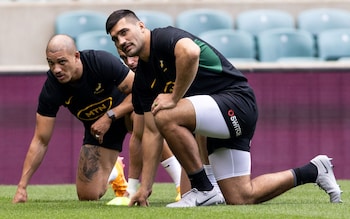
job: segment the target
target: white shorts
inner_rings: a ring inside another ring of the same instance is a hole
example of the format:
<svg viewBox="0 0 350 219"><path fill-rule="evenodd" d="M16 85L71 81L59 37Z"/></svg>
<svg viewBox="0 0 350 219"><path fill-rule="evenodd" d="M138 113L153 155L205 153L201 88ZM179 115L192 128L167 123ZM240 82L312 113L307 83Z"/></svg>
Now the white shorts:
<svg viewBox="0 0 350 219"><path fill-rule="evenodd" d="M251 159L250 152L233 149L223 148L219 148L209 155L209 161L212 167L214 175L217 181L225 179L239 176L250 175L251 173Z"/></svg>
<svg viewBox="0 0 350 219"><path fill-rule="evenodd" d="M192 96L185 98L190 100L195 109L196 119L196 124L195 133L214 138L219 138L226 139L230 138L230 134L229 130L225 121L218 105L212 97L208 95L195 95L197 96Z"/></svg>

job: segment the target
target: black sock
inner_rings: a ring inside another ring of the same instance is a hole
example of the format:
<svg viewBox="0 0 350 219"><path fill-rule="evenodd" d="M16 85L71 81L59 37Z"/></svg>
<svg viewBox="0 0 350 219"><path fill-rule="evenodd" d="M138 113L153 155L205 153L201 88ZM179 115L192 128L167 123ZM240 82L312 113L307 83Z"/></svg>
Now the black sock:
<svg viewBox="0 0 350 219"><path fill-rule="evenodd" d="M213 189L213 186L209 180L205 172L204 168L199 171L199 172L192 174L188 174L189 179L190 179L192 189L193 188L195 188L199 190L200 191L209 191Z"/></svg>
<svg viewBox="0 0 350 219"><path fill-rule="evenodd" d="M296 178L295 186L298 186L307 183L314 183L316 180L318 173L317 167L314 164L310 163L306 165L298 168L294 168L293 170L295 174L295 180Z"/></svg>

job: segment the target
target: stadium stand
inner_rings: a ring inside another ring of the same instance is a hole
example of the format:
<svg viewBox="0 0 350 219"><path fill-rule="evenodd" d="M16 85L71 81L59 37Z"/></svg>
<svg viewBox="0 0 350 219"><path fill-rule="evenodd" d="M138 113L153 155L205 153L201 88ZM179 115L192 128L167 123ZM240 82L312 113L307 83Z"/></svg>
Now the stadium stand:
<svg viewBox="0 0 350 219"><path fill-rule="evenodd" d="M79 34L86 32L98 30L105 30L105 23L108 16L106 14L90 10L76 10L72 11L65 12L57 16L55 23L55 33L60 34L67 34L75 39Z"/></svg>
<svg viewBox="0 0 350 219"><path fill-rule="evenodd" d="M146 27L150 29L151 30L155 28L160 27L172 26L174 25L174 21L173 17L166 13L158 11L150 10L137 10L139 11L135 11L136 15L140 18L139 19L145 23Z"/></svg>
<svg viewBox="0 0 350 219"><path fill-rule="evenodd" d="M229 29L220 29L218 30L207 31L199 35L199 37L213 46L227 58L234 62L256 62L256 46L254 38L250 33L244 31Z"/></svg>
<svg viewBox="0 0 350 219"><path fill-rule="evenodd" d="M301 12L297 15L297 28L311 32L316 37L321 32L329 29L346 28L350 28L350 12L342 9L330 8L312 8L314 9L305 10Z"/></svg>
<svg viewBox="0 0 350 219"><path fill-rule="evenodd" d="M118 57L119 57L119 55L114 44L109 35L108 36L104 30L98 30L96 31L91 31L79 34L76 38L76 43L78 50L94 49L99 50L104 50L113 54Z"/></svg>
<svg viewBox="0 0 350 219"><path fill-rule="evenodd" d="M274 9L261 9L259 10L249 10L238 14L235 20L236 26L237 29L246 31L256 36L261 32L265 30L277 28L294 28L295 24L294 19L292 15L285 11Z"/></svg>
<svg viewBox="0 0 350 219"><path fill-rule="evenodd" d="M306 31L294 29L295 28L282 28L280 29L273 29L264 31L259 34L257 38L258 42L258 56L260 61L265 62L274 62L281 58L285 60L289 58L302 60L306 58L307 60L314 59L315 53L315 41L311 33Z"/></svg>
<svg viewBox="0 0 350 219"><path fill-rule="evenodd" d="M332 29L324 31L320 33L319 34L317 38L318 51L318 55L321 59L326 61L331 60L337 60L341 58L343 58L344 62L346 57L350 57L350 28L346 28L348 29Z"/></svg>
<svg viewBox="0 0 350 219"><path fill-rule="evenodd" d="M229 29L233 28L233 18L230 14L220 10L209 9L205 8L199 9L193 9L185 11L177 15L175 20L176 24L175 23L176 27L183 29L190 32L195 35L198 35L206 31L218 29Z"/></svg>
<svg viewBox="0 0 350 219"><path fill-rule="evenodd" d="M45 43L53 34L58 33L56 26L56 21L60 15L77 10L85 10L103 14L107 16L114 10L121 8L127 8L136 12L144 10L149 11L157 11L162 12L172 17L176 27L176 20L179 15L188 11L207 9L216 11L220 14L228 14L230 18L227 18L225 23L233 24L229 28L239 29L238 23L239 17L243 12L260 11L280 11L288 13L293 17L295 26L299 29L303 28L301 17L304 12L315 10L320 11L330 10L337 11L336 15L348 14L335 24L330 25L330 20L334 21L336 16L330 13L323 13L322 18L325 24L314 19L310 26L315 28L321 25L328 26L332 28L344 28L344 22L347 29L350 21L348 15L350 8L349 0L323 1L309 0L311 1L297 0L281 2L274 0L267 0L262 2L256 1L223 1L207 0L198 2L194 0L184 0L172 1L164 0L160 1L152 0L129 0L125 1L111 0L102 0L97 2L92 0L0 0L0 13L5 19L0 20L0 25L6 34L1 34L0 39L0 65L46 65L45 59L41 56L45 48ZM19 36L26 31L26 42L18 40L12 42ZM200 24L187 29L198 35L195 31ZM256 31L264 25L260 24L253 27ZM18 53L19 50L30 51L30 55L25 52ZM23 28L12 28L21 23ZM205 15L201 17L204 21L208 20ZM261 19L266 21L267 16L262 16ZM195 21L186 20L189 25ZM73 28L78 30L77 25ZM278 21L282 19L272 19ZM221 29L226 27L217 27ZM104 20L102 26L104 28ZM210 26L207 22L206 26ZM237 23L237 27L233 26Z"/></svg>

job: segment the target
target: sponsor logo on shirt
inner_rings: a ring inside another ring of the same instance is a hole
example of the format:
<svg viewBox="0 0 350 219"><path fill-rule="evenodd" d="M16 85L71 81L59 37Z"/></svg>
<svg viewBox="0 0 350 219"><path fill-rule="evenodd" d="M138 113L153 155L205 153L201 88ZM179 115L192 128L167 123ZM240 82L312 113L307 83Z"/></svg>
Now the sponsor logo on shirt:
<svg viewBox="0 0 350 219"><path fill-rule="evenodd" d="M168 81L165 86L163 92L166 93L172 93L173 92L173 88L175 83L172 81Z"/></svg>
<svg viewBox="0 0 350 219"><path fill-rule="evenodd" d="M74 96L71 96L68 98L69 99L65 101L65 104L68 105L70 104L73 97Z"/></svg>
<svg viewBox="0 0 350 219"><path fill-rule="evenodd" d="M162 60L158 61L160 62L159 65L160 63L160 67L164 73L165 72L167 71L167 67L164 65L164 61Z"/></svg>
<svg viewBox="0 0 350 219"><path fill-rule="evenodd" d="M110 109L112 105L112 97L110 97L101 101L90 105L81 110L77 113L77 117L81 120L86 121L96 120Z"/></svg>
<svg viewBox="0 0 350 219"><path fill-rule="evenodd" d="M170 81L166 82L166 83L163 89L163 93L172 93L173 91L173 89L175 82L171 81ZM154 79L151 85L151 89L153 89L154 88L156 83L156 79Z"/></svg>
<svg viewBox="0 0 350 219"><path fill-rule="evenodd" d="M98 83L96 88L95 89L94 94L98 94L103 92L104 90L102 87L101 83Z"/></svg>

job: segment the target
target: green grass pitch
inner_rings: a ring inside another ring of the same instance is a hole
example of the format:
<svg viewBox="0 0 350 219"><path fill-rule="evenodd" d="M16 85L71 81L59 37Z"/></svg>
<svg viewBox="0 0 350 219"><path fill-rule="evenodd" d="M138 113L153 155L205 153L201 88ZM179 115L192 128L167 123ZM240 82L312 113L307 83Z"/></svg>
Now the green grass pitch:
<svg viewBox="0 0 350 219"><path fill-rule="evenodd" d="M42 219L49 218L89 219L108 218L125 219L148 218L152 219L165 218L201 218L199 219L209 218L213 219L220 218L266 218L270 219L274 218L278 219L293 218L330 218L334 219L339 218L350 218L350 200L349 196L350 184L350 180L340 180L338 181L343 191L343 203L339 204L335 204L329 203L329 196L312 183L295 188L280 196L274 199L259 205L232 206L224 205L204 207L177 209L172 209L164 207L168 203L173 202L176 195L174 185L170 183L156 183L153 189L153 193L150 199L150 208L134 207L108 206L105 204L115 196L110 188L103 198L98 201L90 201L82 202L78 201L74 185L29 185L28 190L29 202L21 204L12 204L11 201L17 186L0 185L0 217L5 219L18 218L22 219L27 218L38 218Z"/></svg>

